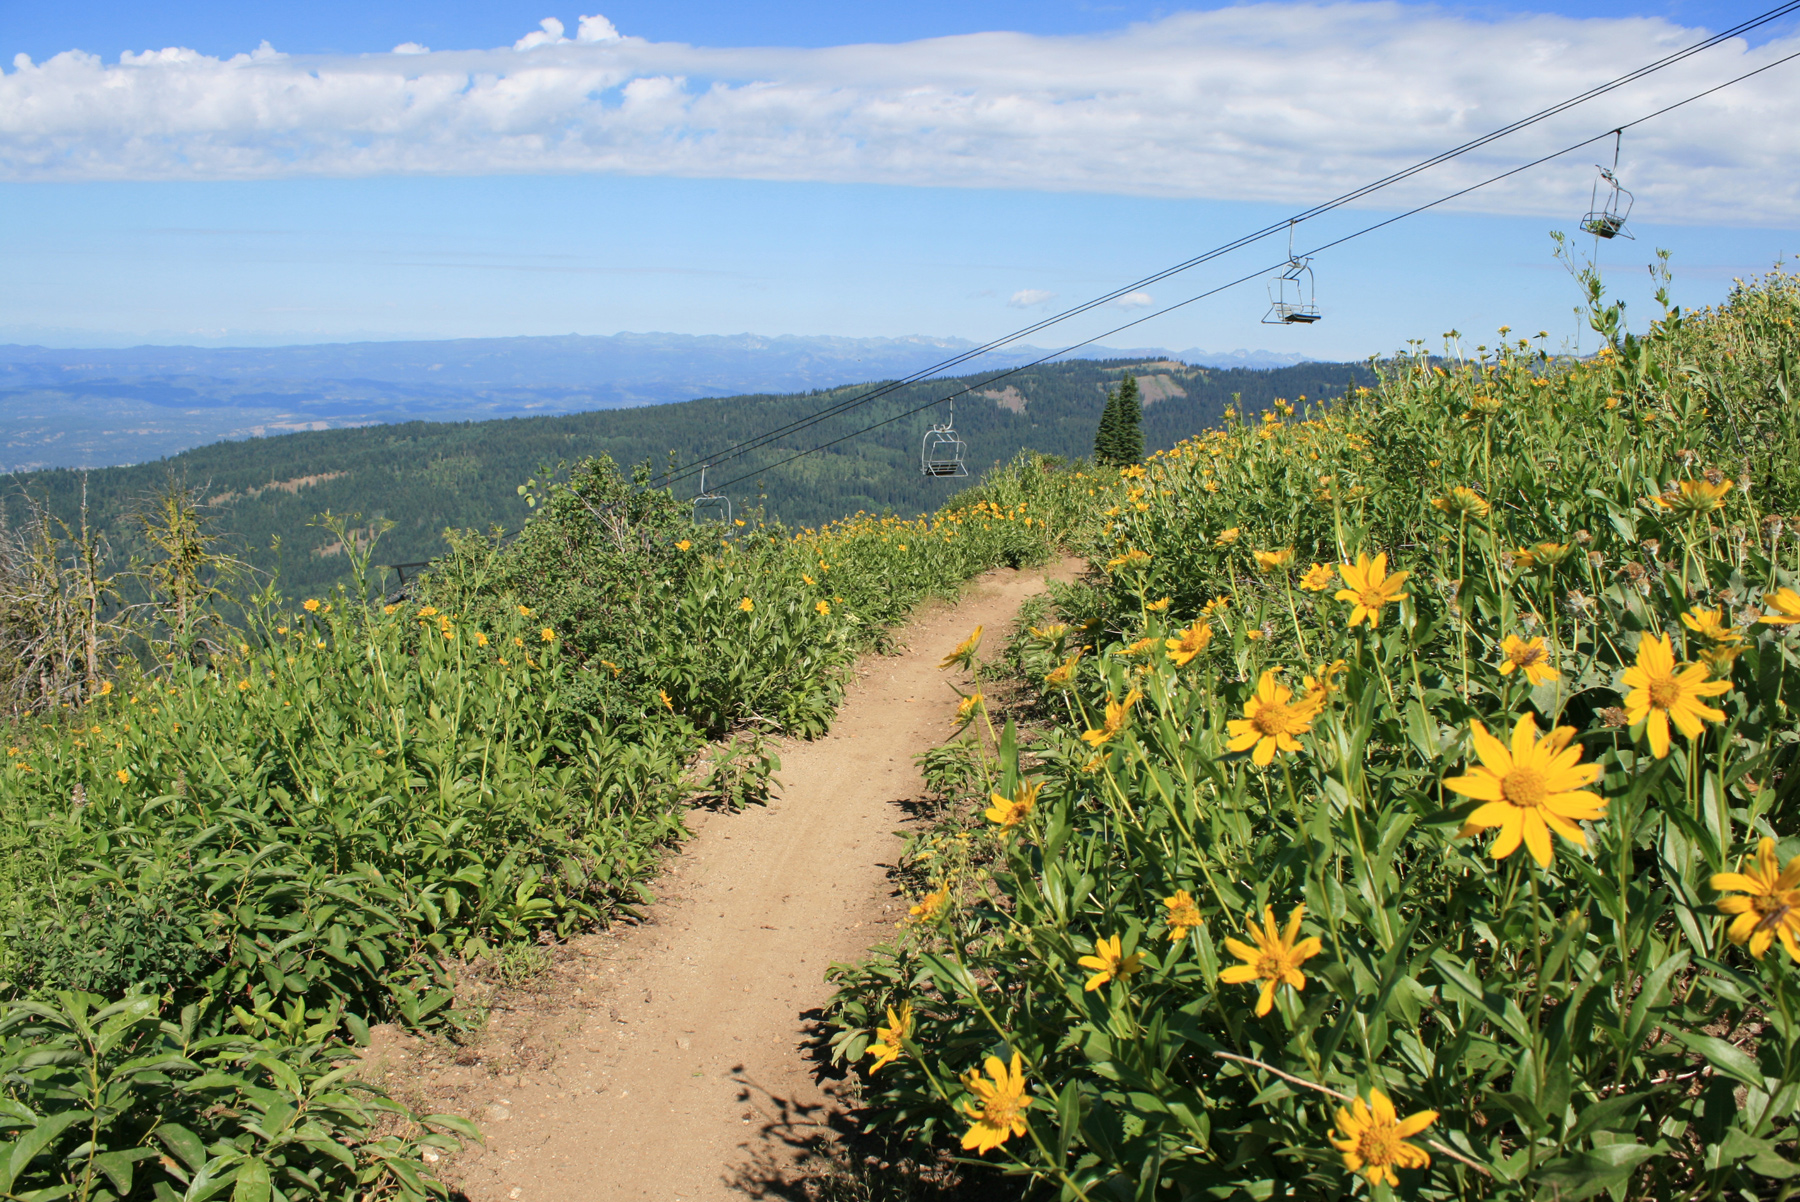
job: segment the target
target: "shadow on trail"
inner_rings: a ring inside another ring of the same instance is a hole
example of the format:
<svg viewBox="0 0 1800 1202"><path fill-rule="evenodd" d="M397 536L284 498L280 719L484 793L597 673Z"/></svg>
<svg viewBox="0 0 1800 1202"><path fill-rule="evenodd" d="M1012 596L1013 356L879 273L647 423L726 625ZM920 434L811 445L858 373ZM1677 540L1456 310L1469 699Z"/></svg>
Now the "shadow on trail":
<svg viewBox="0 0 1800 1202"><path fill-rule="evenodd" d="M807 1035L795 1049L811 1062L812 1075L830 1101L830 1105L806 1105L776 1095L748 1077L741 1066L733 1070L746 1122L741 1161L723 1176L726 1187L749 1198L799 1202L999 1202L1023 1197L1023 1182L955 1163L952 1154L944 1149L902 1148L862 1125L857 1116L857 1085L844 1066L832 1062L830 1031L820 1010L803 1013Z"/></svg>

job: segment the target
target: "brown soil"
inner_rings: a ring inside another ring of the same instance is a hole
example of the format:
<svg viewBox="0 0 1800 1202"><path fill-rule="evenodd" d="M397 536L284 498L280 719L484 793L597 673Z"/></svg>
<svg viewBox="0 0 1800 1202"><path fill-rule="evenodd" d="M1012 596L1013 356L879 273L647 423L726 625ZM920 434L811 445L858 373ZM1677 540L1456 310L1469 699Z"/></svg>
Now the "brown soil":
<svg viewBox="0 0 1800 1202"><path fill-rule="evenodd" d="M974 582L956 605L928 606L898 633L902 655L864 658L828 737L781 745L783 789L771 804L737 813L699 814L695 833L655 887L660 900L641 923L574 941L532 987L504 995L479 1046L462 1052L388 1034L373 1049L398 1094L416 1107L468 1115L484 1127L488 1144L457 1156L444 1175L474 1202L581 1199L671 1202L787 1196L818 1138L845 1126L844 1085L820 1074L813 1017L833 992L823 977L829 964L857 959L905 915L907 904L888 879L909 807L923 792L913 757L949 737L957 698L937 662L978 623L990 649L1000 644L1021 602L1052 578L1071 578L1077 564L1066 562L1047 571L996 570Z"/></svg>

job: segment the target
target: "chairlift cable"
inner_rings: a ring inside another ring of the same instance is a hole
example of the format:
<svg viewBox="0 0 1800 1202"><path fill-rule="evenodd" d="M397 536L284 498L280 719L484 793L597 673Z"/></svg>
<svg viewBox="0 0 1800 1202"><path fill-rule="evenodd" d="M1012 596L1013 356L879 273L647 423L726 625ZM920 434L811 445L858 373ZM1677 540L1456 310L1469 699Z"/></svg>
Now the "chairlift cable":
<svg viewBox="0 0 1800 1202"><path fill-rule="evenodd" d="M1146 287L1355 201L1652 74L1727 41L1800 10L1800 0L1786 0L1782 4L1634 70L1472 140L1428 158L1175 265L994 340L830 406L807 417L788 422L706 459L712 465L736 459L777 439L873 401L900 388L925 379ZM699 469L696 463L666 472L656 484L661 487L691 476ZM1783 59L1738 78L1746 78L1787 60ZM1026 366L1035 366L1048 360L1040 359Z"/></svg>
<svg viewBox="0 0 1800 1202"><path fill-rule="evenodd" d="M930 409L1086 346L1225 291L1260 278L1282 265L1275 263L1041 357L884 420L800 452L733 479L726 488ZM1313 248L1302 257L1308 258L1437 207L1581 149L1614 134L1649 121L1800 57L1800 52L1795 52L1624 124L1451 193Z"/></svg>

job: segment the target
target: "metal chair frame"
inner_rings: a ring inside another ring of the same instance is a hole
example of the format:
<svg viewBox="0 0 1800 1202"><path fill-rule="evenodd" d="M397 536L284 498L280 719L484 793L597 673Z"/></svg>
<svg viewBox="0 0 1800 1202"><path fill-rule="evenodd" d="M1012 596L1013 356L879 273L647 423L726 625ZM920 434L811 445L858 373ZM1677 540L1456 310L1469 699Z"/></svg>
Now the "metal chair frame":
<svg viewBox="0 0 1800 1202"><path fill-rule="evenodd" d="M1316 302L1315 283L1309 258L1295 255L1293 247L1294 222L1289 223L1289 258L1287 264L1269 282L1270 307L1262 320L1262 324L1314 324L1322 318Z"/></svg>
<svg viewBox="0 0 1800 1202"><path fill-rule="evenodd" d="M726 538L734 537L736 529L733 519L733 509L728 496L708 493L705 480L707 465L703 465L700 476L699 493L693 501L693 520L696 525L704 525L716 522L722 523Z"/></svg>
<svg viewBox="0 0 1800 1202"><path fill-rule="evenodd" d="M965 477L969 475L966 463L967 443L959 437L954 429L954 403L951 402L947 421L940 425L934 425L924 435L921 451L921 470L923 476L938 478Z"/></svg>
<svg viewBox="0 0 1800 1202"><path fill-rule="evenodd" d="M1581 229L1598 238L1611 239L1619 237L1635 241L1634 236L1625 226L1634 202L1633 194L1621 186L1616 176L1622 141L1622 130L1615 130L1615 153L1612 168L1596 164L1599 175L1594 183L1590 201L1590 210L1581 221ZM1609 189L1605 203L1600 202L1599 187L1603 181Z"/></svg>

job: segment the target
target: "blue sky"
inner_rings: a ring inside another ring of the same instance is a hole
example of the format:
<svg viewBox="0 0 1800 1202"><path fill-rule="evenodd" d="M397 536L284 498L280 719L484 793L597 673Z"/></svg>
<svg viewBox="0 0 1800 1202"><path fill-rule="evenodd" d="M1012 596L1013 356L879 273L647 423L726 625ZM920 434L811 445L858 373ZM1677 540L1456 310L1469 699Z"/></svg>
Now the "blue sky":
<svg viewBox="0 0 1800 1202"><path fill-rule="evenodd" d="M533 4L29 6L0 9L0 78L0 244L10 283L0 296L0 340L72 345L132 342L266 342L651 330L704 333L993 336L1141 276L1636 65L1756 11L1718 4L1577 4L1530 12L1375 4L1268 4L1234 9L1052 2L1031 4L606 3L598 13ZM1572 229L1587 204L1597 150L1588 150L1498 189L1320 256L1316 266L1325 321L1310 329L1263 326L1264 290L1255 283L1107 340L1114 344L1362 356L1455 327L1481 338L1499 325L1573 335L1574 288L1549 258L1549 228ZM1620 172L1638 194L1637 241L1606 244L1601 258L1640 324L1652 313L1644 269L1656 246L1673 250L1679 299L1697 306L1800 246L1794 77L1774 73L1629 136ZM1799 49L1791 24L1708 55L1361 207L1301 227L1304 249ZM1070 342L1280 259L1271 242L1068 326Z"/></svg>

